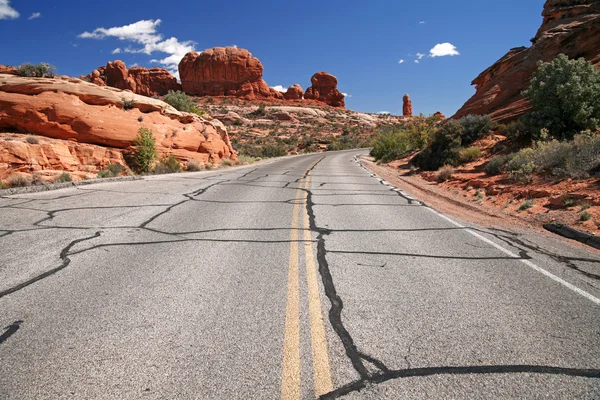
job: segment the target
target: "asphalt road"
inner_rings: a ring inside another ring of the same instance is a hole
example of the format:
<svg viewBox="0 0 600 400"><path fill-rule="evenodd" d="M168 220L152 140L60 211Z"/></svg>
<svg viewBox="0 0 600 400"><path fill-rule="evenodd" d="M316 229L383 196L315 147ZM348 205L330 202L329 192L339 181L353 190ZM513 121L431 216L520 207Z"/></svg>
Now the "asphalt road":
<svg viewBox="0 0 600 400"><path fill-rule="evenodd" d="M453 221L385 184L361 167L355 158L363 150L292 157L240 168L151 177L141 181L104 183L43 193L0 197L0 399L310 399L316 397L354 399L600 399L600 258L597 253L545 235L484 229Z"/></svg>

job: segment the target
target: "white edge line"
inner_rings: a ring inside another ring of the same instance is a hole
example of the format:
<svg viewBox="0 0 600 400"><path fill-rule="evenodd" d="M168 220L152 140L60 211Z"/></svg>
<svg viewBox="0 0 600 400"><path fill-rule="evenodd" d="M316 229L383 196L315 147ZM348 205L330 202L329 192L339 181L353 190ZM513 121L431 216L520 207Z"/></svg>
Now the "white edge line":
<svg viewBox="0 0 600 400"><path fill-rule="evenodd" d="M522 259L516 254L461 224L455 221L449 217L428 206L421 202L426 209L446 220L457 227L464 228L465 231L497 249L523 263L538 272L571 290L598 305L600 305L600 299L585 291L559 277L540 267L528 260ZM373 176L381 180L375 173ZM359 164L365 169L365 167L357 160ZM402 190L395 188L400 192Z"/></svg>

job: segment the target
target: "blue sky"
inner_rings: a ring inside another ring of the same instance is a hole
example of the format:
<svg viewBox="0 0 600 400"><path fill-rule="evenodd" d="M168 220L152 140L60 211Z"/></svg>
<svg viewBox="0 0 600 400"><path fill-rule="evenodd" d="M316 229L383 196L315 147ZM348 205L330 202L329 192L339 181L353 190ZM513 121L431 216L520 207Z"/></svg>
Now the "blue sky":
<svg viewBox="0 0 600 400"><path fill-rule="evenodd" d="M265 66L264 78L270 86L299 84L304 88L310 86L310 77L317 71L325 70L337 76L340 90L348 95L346 102L348 108L366 112L387 111L401 115L403 93L410 93L416 113L431 114L439 110L450 117L475 91L469 84L478 74L502 56L512 47L527 46L541 24L544 0L505 0L501 1L473 0L398 0L378 1L330 0L196 1L180 0L176 2L152 1L139 2L106 0L91 7L80 0L38 1L0 0L0 35L5 38L0 55L0 64L18 65L25 62L48 62L56 66L58 73L73 76L85 75L110 60L120 59L131 65L176 67L176 60L189 49L201 50L212 47L234 45L250 50ZM431 58L431 49L436 54L449 54Z"/></svg>

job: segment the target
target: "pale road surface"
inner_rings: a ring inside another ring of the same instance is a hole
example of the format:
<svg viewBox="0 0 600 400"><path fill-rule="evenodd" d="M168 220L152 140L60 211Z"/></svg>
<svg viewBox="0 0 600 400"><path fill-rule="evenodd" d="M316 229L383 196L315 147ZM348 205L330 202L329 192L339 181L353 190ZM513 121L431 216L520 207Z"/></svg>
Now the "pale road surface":
<svg viewBox="0 0 600 400"><path fill-rule="evenodd" d="M0 399L338 399L600 399L600 259L598 253L547 235L464 227L381 182L360 166L354 156L367 153L361 150L285 158L240 168L151 177L140 181L104 183L35 194L0 197Z"/></svg>

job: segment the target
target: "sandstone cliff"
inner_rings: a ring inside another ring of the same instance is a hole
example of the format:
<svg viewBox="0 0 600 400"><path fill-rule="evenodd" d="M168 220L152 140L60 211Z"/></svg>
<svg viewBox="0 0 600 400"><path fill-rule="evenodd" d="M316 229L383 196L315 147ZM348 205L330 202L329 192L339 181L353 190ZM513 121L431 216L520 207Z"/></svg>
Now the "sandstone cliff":
<svg viewBox="0 0 600 400"><path fill-rule="evenodd" d="M181 113L162 101L109 87L102 87L73 78L28 78L0 73L0 132L14 132L37 135L80 144L95 145L91 147L64 145L53 152L69 153L76 159L82 159L81 154L93 153L94 157L83 160L78 164L90 166L89 159L97 158L91 163L100 169L117 158L113 151L122 152L130 149L141 127L149 128L154 134L160 155L172 155L183 161L194 160L201 162L217 162L222 158L236 158L223 123L216 121L209 121L192 114ZM53 150L48 147L50 142L42 141L34 146L1 143L0 148L0 169L8 170L17 159L26 160L32 172L54 163L44 161ZM132 109L124 109L125 99ZM76 162L69 170L77 170Z"/></svg>
<svg viewBox="0 0 600 400"><path fill-rule="evenodd" d="M472 83L476 88L476 93L452 118L459 118L469 114L488 114L496 121L505 122L515 119L525 113L530 107L527 101L521 96L521 92L529 86L529 82L539 60L549 62L562 52L572 58L585 58L600 67L600 2L596 0L547 0L544 7L542 26L532 40L533 44L530 48L523 47L511 49L507 54L478 76Z"/></svg>

